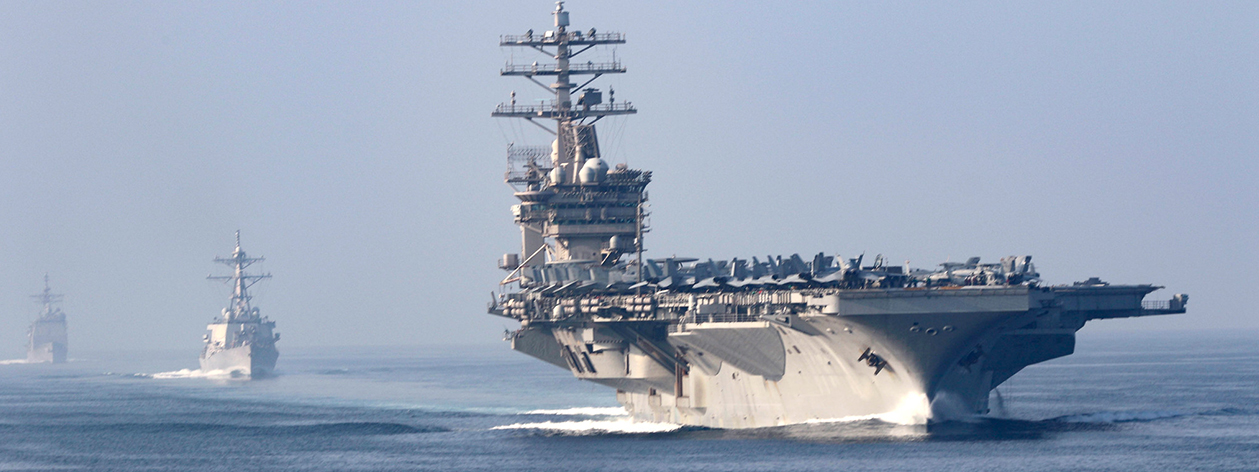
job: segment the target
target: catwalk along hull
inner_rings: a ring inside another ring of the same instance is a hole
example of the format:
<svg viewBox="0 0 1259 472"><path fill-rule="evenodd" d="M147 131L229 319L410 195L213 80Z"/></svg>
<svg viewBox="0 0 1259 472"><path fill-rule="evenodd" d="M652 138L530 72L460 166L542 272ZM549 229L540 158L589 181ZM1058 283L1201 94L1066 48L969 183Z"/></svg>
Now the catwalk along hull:
<svg viewBox="0 0 1259 472"><path fill-rule="evenodd" d="M1156 286L1114 286L1039 288L1015 286L908 290L855 290L816 295L792 290L761 297L758 308L778 313L771 315L736 314L741 306L720 294L688 296L690 314L673 321L599 321L593 317L579 322L534 320L514 336L513 348L570 370L579 378L617 389L617 398L636 419L727 428L763 427L854 417L878 417L890 421L918 424L987 413L989 392L1025 366L1073 353L1075 333L1087 320L1183 312L1183 299L1142 306L1142 298Z"/></svg>

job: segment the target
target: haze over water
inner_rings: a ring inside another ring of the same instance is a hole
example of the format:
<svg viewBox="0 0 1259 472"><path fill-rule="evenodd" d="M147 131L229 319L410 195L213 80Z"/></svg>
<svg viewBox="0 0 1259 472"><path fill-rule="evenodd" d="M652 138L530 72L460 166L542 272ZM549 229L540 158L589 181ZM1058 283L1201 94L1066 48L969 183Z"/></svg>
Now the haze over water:
<svg viewBox="0 0 1259 472"><path fill-rule="evenodd" d="M1259 7L1250 2L1170 3L934 4L639 2L574 1L567 4L575 28L625 32L628 42L614 51L629 72L597 81L640 109L638 115L599 122L606 159L653 171L648 256L733 257L866 253L928 269L945 260L1030 254L1047 281L1062 284L1095 276L1114 283L1152 283L1191 295L1191 315L1113 323L1096 329L1258 328L1248 272L1259 265L1259 163L1259 62ZM547 59L497 47L499 35L548 30L553 2L125 3L11 1L0 3L0 219L0 346L19 347L45 272L65 299L74 349L180 349L193 345L227 298L227 288L204 280L214 257L230 253L237 228L249 254L264 255L274 279L258 286L257 306L278 322L286 346L494 343L505 321L484 315L484 304L504 274L494 267L498 255L521 250L508 207L516 201L502 181L507 143L548 144L549 138L514 120L495 120L488 114L514 90L523 104L546 93L522 79L497 76L504 63Z"/></svg>
<svg viewBox="0 0 1259 472"><path fill-rule="evenodd" d="M626 32L629 42L614 52L631 73L600 81L641 113L599 123L607 160L653 171L648 256L748 257L769 254L879 254L923 268L948 260L1030 253L1048 283L1068 283L1094 276L1116 283L1153 283L1191 296L1188 315L1094 322L1082 331L1076 355L1029 368L1002 387L1001 418L948 423L932 429L851 417L785 428L725 431L626 422L609 391L514 352L497 339L512 323L483 314L501 275L493 261L520 246L508 209L514 200L501 182L506 144L547 144L546 135L487 116L514 91L530 102L533 85L496 76L503 63L533 61L497 48L497 35L547 30L552 2L126 3L8 1L0 7L0 294L0 470L346 470L473 469L733 470L902 469L1003 470L1246 470L1259 462L1259 356L1251 271L1259 265L1259 88L1259 6L1250 2L992 4L767 4L571 1L574 27ZM283 332L278 378L243 383L194 370L202 332L227 299L227 289L203 279L230 250L235 229L274 279L257 287L255 303ZM26 365L18 359L44 273L67 299L72 363L61 366Z"/></svg>

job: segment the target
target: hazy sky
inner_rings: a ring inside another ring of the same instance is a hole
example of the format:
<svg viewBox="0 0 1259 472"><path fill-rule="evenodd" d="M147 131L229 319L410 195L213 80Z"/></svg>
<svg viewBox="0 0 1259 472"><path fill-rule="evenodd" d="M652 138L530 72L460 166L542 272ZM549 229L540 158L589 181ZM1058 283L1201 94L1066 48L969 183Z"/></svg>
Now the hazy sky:
<svg viewBox="0 0 1259 472"><path fill-rule="evenodd" d="M1085 330L1259 328L1254 297L1259 254L1259 2L923 2L767 2L759 7L719 2L569 2L574 28L626 32L629 42L614 51L631 73L597 82L640 108L638 116L601 121L604 155L654 172L649 257L680 255L721 258L819 252L875 255L927 268L947 259L1031 254L1047 282L1064 283L1096 276L1115 283L1153 283L1192 296L1187 316L1094 322ZM275 279L260 285L256 304L277 322L283 346L497 342L508 322L484 313L501 273L495 257L520 248L508 208L515 201L502 181L506 143L548 144L526 124L497 121L488 114L515 89L523 102L544 96L524 79L497 77L504 62L548 59L497 47L498 35L550 29L552 2L88 2L0 1L0 344L0 358L19 357L46 271L70 316L71 349L187 348L194 358L205 326L226 302L227 288L203 278L226 271L210 259L230 253L235 229Z"/></svg>

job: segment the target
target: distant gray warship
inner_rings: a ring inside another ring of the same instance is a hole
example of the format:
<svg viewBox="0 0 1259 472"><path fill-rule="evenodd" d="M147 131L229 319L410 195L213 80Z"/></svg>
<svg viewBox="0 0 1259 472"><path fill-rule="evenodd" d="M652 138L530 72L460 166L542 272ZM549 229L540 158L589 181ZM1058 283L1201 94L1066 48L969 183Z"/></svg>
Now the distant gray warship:
<svg viewBox="0 0 1259 472"><path fill-rule="evenodd" d="M236 231L236 248L230 258L215 258L213 261L231 266L235 271L229 276L209 276L208 279L228 282L234 287L229 306L207 327L208 331L203 338L205 345L199 360L202 372L217 371L229 372L234 376L250 376L256 378L272 374L279 355L274 343L279 340L279 333L274 332L275 323L260 315L259 309L250 305L251 297L247 290L260 280L271 278L270 274L251 275L245 272L246 267L265 259L248 257L240 246L240 232Z"/></svg>
<svg viewBox="0 0 1259 472"><path fill-rule="evenodd" d="M553 92L553 100L523 105L501 103L492 116L526 119L556 135L550 147L509 146L507 179L521 203L511 208L522 233L522 254L505 254L498 265L510 273L502 282L505 292L490 303L488 312L520 321L520 329L508 335L512 348L568 370L578 378L615 388L618 401L638 420L734 428L757 427L896 414L912 424L988 412L989 392L1028 365L1073 353L1076 333L1088 320L1183 313L1188 296L1176 295L1169 301L1142 301L1146 295L1162 287L1150 285L1111 285L1094 278L1066 286L1043 286L1029 256L1010 256L986 265L977 257L927 270L891 265L881 255L872 261L827 255L718 260L677 258L643 260L644 204L652 173L604 163L593 125L603 117L636 113L630 102L616 102L588 84L602 75L626 72L619 62L578 61L575 57L595 47L625 43L624 34L571 29L561 2L554 12L554 30L500 37L500 46L531 48L553 58L555 63L508 64L500 74L525 77ZM570 80L576 76L592 77L578 86ZM543 84L538 77L554 77L554 84ZM555 121L552 129L538 121Z"/></svg>
<svg viewBox="0 0 1259 472"><path fill-rule="evenodd" d="M51 293L48 276L45 275L45 289L41 294L32 296L42 304L43 308L38 317L29 328L27 358L27 363L66 363L68 350L66 316L59 308L54 308L53 304L62 300L62 295Z"/></svg>

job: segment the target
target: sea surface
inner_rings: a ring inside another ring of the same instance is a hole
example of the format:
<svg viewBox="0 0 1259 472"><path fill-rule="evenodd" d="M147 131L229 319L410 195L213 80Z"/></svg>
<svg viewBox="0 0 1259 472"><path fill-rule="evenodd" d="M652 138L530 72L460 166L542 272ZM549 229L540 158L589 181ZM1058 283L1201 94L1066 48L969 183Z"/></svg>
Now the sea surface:
<svg viewBox="0 0 1259 472"><path fill-rule="evenodd" d="M781 470L1017 470L1259 470L1259 332L1147 333L1080 333L1076 355L1029 367L1002 386L993 416L922 427L865 419L750 430L722 430L630 422L615 403L613 390L573 379L568 372L510 351L505 343L480 346L347 348L286 348L282 345L277 377L249 382L195 370L197 350L148 352L71 352L72 363L52 366L0 360L0 471L35 470L145 471L550 470L702 471Z"/></svg>

